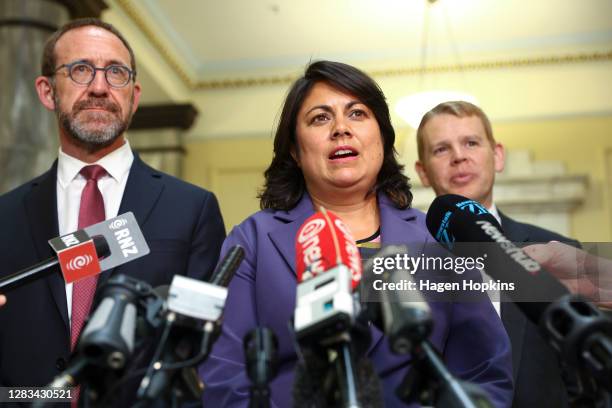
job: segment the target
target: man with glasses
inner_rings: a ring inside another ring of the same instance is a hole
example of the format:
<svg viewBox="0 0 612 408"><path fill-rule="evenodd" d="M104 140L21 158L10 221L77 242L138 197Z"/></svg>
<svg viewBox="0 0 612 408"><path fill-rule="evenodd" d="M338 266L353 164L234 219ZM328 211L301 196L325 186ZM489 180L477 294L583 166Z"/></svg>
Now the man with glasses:
<svg viewBox="0 0 612 408"><path fill-rule="evenodd" d="M95 19L83 19L68 23L51 36L45 47L42 62L42 75L34 82L41 103L57 116L60 147L57 160L48 172L0 197L0 276L18 271L53 255L48 240L129 211L133 211L152 253L96 277L83 279L72 284L65 284L59 270L11 291L9 300L0 311L0 387L44 386L68 366L87 316L95 306L94 295L108 277L124 274L146 281L154 287L170 284L175 273L206 280L216 263L225 232L217 200L212 193L169 176L146 165L132 151L125 134L139 101L141 88L136 79L137 73L134 53L125 39L113 26Z"/></svg>

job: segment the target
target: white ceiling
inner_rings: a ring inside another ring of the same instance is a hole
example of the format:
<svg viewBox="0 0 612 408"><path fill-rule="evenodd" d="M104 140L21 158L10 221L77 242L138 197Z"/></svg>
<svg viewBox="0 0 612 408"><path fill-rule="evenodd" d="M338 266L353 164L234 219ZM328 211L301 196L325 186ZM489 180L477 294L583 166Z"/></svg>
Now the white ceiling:
<svg viewBox="0 0 612 408"><path fill-rule="evenodd" d="M612 0L439 0L432 5L425 0L214 0L120 0L118 4L129 4L168 48L194 81L223 78L257 76L291 72L301 68L311 59L324 58L344 61L365 66L420 65L425 16L429 12L428 64L444 61L454 63L480 59L566 52L612 44Z"/></svg>
<svg viewBox="0 0 612 408"><path fill-rule="evenodd" d="M493 121L612 113L609 85L612 81L612 0L439 0L432 5L424 0L106 0L110 7L102 17L117 26L130 41L139 60L139 79L143 86L142 103L191 102L201 114L188 136L198 138L215 138L269 135L289 84L311 59L330 59L353 64L374 76L386 95L392 110L404 95L432 88L448 88L473 94ZM452 67L447 71L422 76L417 70L423 62L423 49L427 49L426 68ZM395 125L406 126L402 120L394 116Z"/></svg>

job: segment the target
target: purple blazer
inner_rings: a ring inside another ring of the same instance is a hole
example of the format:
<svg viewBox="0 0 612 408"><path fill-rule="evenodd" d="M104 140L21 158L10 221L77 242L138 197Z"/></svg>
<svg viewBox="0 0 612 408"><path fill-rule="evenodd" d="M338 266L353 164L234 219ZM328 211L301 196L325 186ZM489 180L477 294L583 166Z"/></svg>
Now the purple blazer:
<svg viewBox="0 0 612 408"><path fill-rule="evenodd" d="M222 333L207 360L198 370L206 386L203 397L204 407L248 407L250 381L246 375L243 347L243 337L256 326L266 326L274 331L279 341L278 355L279 373L271 383L271 406L281 408L293 406L291 398L294 368L297 360L293 338L287 327L295 308L296 284L295 257L295 236L302 223L314 213L310 197L305 194L296 207L288 211L265 210L255 213L233 229L223 244L221 259L231 246L238 244L245 248L245 258L231 282L225 309ZM502 324L491 303L487 301L466 303L438 302L432 305L434 327L430 340L440 352L449 370L458 377L479 384L490 396L496 407L510 407L513 393L510 343ZM425 227L425 215L416 209L398 210L384 194L378 194L380 213L382 244L396 244L408 242L430 243L434 241ZM410 366L410 357L393 355L382 332L371 325L372 342L367 354L380 378L387 407L404 406L394 393Z"/></svg>

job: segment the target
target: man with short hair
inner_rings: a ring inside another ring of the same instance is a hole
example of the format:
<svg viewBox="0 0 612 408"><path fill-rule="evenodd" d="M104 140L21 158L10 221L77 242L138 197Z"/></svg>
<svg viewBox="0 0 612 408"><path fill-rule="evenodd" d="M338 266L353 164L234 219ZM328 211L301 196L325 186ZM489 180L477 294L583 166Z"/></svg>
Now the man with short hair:
<svg viewBox="0 0 612 408"><path fill-rule="evenodd" d="M203 280L209 276L217 262L225 231L217 200L213 194L149 167L131 149L125 134L139 101L141 88L136 79L136 63L133 51L126 40L113 26L96 19L83 19L70 22L53 34L46 44L42 64L42 75L36 79L35 85L41 103L57 115L60 146L58 159L48 172L0 197L0 276L12 273L54 255L47 240L129 211L133 212L151 251L148 255L93 277L66 285L59 270L11 291L10 300L0 311L0 386L44 386L67 367L89 313L93 310L95 293L109 277L124 274L144 281L155 287L169 284L176 273Z"/></svg>
<svg viewBox="0 0 612 408"><path fill-rule="evenodd" d="M418 160L415 164L415 168L424 186L433 188L436 195L458 194L482 203L500 223L506 236L512 241L520 243L534 242L563 241L579 247L578 242L536 226L515 221L498 210L493 201L493 187L496 174L504 169L504 149L501 143L495 141L489 119L479 107L465 101L452 101L439 104L424 115L417 131ZM552 349L541 336L537 327L525 318L516 305L510 302L502 302L500 311L502 320L510 338L513 352L513 374L515 385L514 407L565 407L568 403L566 390L558 360Z"/></svg>

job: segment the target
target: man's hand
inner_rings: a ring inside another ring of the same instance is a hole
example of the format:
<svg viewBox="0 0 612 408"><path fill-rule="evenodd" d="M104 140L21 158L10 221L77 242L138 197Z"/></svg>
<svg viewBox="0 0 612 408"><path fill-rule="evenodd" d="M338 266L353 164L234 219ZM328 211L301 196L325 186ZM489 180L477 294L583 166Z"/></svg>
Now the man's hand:
<svg viewBox="0 0 612 408"><path fill-rule="evenodd" d="M546 244L535 244L523 248L526 253L535 260L545 269L557 278L573 293L582 295L595 302L600 306L612 309L612 260L594 256L578 248L556 241L552 241Z"/></svg>
<svg viewBox="0 0 612 408"><path fill-rule="evenodd" d="M4 305L6 302L6 296L2 295L0 295L0 306Z"/></svg>

